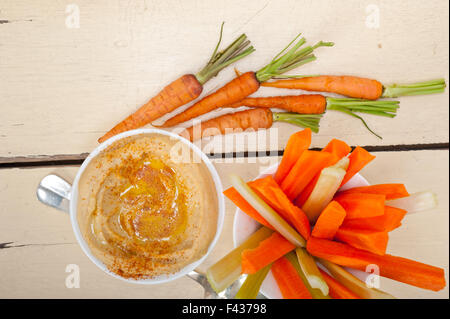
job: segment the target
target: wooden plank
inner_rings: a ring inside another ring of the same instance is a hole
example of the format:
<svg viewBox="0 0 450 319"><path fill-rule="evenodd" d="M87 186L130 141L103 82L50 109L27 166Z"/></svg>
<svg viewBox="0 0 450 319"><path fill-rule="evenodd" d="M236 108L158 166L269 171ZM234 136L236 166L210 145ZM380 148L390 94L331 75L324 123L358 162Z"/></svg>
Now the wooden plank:
<svg viewBox="0 0 450 319"><path fill-rule="evenodd" d="M150 287L125 283L103 273L89 261L76 243L68 218L65 214L43 205L35 198L35 190L41 178L50 173L55 173L70 181L76 175L77 167L48 167L28 169L0 169L0 212L2 219L0 226L0 273L4 274L0 279L0 298L198 298L202 298L202 290L199 285L188 278L182 278L171 283ZM449 208L448 151L412 151L410 152L385 152L377 153L377 159L362 173L371 183L394 182L405 182L410 192L428 189L436 191L441 205L433 211L407 216L402 227L391 233L389 253L414 259L444 268L448 279L449 225L448 214ZM233 172L238 174L247 180L253 179L260 171L278 160L277 157L249 158L214 160L225 189L229 186L228 175ZM200 269L204 270L232 249L232 229L235 206L226 200L226 216L223 230L218 244ZM383 278L380 287L400 298L449 298L448 287L443 291L436 293L412 287ZM64 271L69 263L80 265L81 283L80 289L69 289L65 287L65 280L68 274Z"/></svg>
<svg viewBox="0 0 450 319"><path fill-rule="evenodd" d="M373 77L385 83L416 81L448 76L448 1L431 1L385 2L376 0L366 3L354 0L341 2L323 0L307 1L284 0L275 2L247 1L210 1L200 0L183 3L173 0L132 2L117 0L105 2L76 1L80 14L80 28L68 28L66 21L73 11L72 1L20 1L4 0L0 8L0 112L0 157L9 158L20 156L53 156L59 154L79 154L90 152L97 144L96 139L118 121L144 103L163 86L183 73L196 72L205 62L217 39L220 22L225 19L224 44L245 31L258 51L235 66L243 71L259 69L300 30L313 43L319 40L335 41L335 48L323 48L317 52L319 60L298 70L301 74L353 74ZM386 145L428 143L448 143L449 96L445 93L431 96L402 98L402 107L396 120L366 116L372 128L385 138L380 140L368 133L358 121L330 111L323 119L320 134L314 140L314 146L321 147L332 137L341 137L353 145ZM204 142L204 147L215 152L282 149L288 136L298 128L285 123L276 123L273 129L261 134L259 142L251 133L247 141L242 133L236 142L219 138ZM234 77L231 67L205 86L204 93L210 92ZM374 14L374 9L379 10L380 28L367 27L366 20ZM256 95L294 94L285 90L262 88ZM221 112L202 117L208 118Z"/></svg>

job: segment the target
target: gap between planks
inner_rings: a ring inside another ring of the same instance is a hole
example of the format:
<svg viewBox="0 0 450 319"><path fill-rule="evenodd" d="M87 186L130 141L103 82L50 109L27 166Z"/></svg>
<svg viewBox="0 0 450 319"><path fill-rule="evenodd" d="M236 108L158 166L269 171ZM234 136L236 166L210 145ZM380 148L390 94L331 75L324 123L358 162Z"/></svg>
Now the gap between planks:
<svg viewBox="0 0 450 319"><path fill-rule="evenodd" d="M7 157L0 157L0 169L11 168L29 168L51 166L76 166L81 165L89 153L83 153L79 154L69 154L45 156L47 155L31 156ZM411 151L434 150L449 150L449 143L432 143L428 144L412 144L367 146L361 146L370 152L388 152ZM211 159L241 158L254 157L282 156L285 150L276 150L274 151L249 151L241 152L219 153L211 153L206 155ZM320 148L312 148L312 150L320 150Z"/></svg>

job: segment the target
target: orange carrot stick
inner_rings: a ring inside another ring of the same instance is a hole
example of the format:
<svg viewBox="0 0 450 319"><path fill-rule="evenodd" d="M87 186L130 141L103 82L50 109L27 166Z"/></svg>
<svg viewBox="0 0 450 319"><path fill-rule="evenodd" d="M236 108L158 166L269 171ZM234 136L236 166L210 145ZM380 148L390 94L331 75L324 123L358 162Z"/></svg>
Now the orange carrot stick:
<svg viewBox="0 0 450 319"><path fill-rule="evenodd" d="M334 299L362 299L346 287L340 283L334 278L332 277L326 272L319 268L319 270L323 278L327 284L329 288L329 295Z"/></svg>
<svg viewBox="0 0 450 319"><path fill-rule="evenodd" d="M199 123L182 131L180 135L192 141L205 137L217 135L241 132L247 130L255 131L259 129L266 129L271 127L274 121L288 121L291 119L295 119L292 123L299 126L311 128L313 131L317 132L320 119L320 115L311 115L293 114L285 112L279 113L273 113L270 109L258 108L251 109L224 115Z"/></svg>
<svg viewBox="0 0 450 319"><path fill-rule="evenodd" d="M332 154L336 155L338 159L341 159L342 157L346 156L350 153L351 149L351 148L348 144L341 140L337 139L333 139L321 150L324 152L332 153ZM330 165L334 165L334 162L333 164Z"/></svg>
<svg viewBox="0 0 450 319"><path fill-rule="evenodd" d="M309 292L300 276L298 274L294 266L284 257L282 257L273 263L272 268L271 266L272 273L275 279L282 294L284 299L312 299L311 293Z"/></svg>
<svg viewBox="0 0 450 319"><path fill-rule="evenodd" d="M196 74L186 74L169 84L161 91L135 112L114 127L97 141L101 142L105 141L111 137L122 132L138 128L155 120L181 106L196 99L201 93L203 89L203 84L219 73L223 69L232 63L237 61L250 54L255 50L252 46L247 47L250 43L244 33L235 40L235 41L222 51L218 52L222 37L223 23L221 27L219 41L208 63Z"/></svg>
<svg viewBox="0 0 450 319"><path fill-rule="evenodd" d="M396 199L409 196L410 194L408 193L404 184L377 184L379 185L374 185L358 187L352 188L339 193L340 194L360 193L377 194L381 194L386 196L386 200Z"/></svg>
<svg viewBox="0 0 450 319"><path fill-rule="evenodd" d="M236 103L225 106L231 108L243 106L250 107L273 108L282 109L291 112L302 114L320 114L325 112L327 101L324 96L316 94L309 95L281 96L246 98Z"/></svg>
<svg viewBox="0 0 450 319"><path fill-rule="evenodd" d="M295 133L290 136L285 149L283 155L282 159L278 167L274 178L277 183L281 184L285 177L286 177L293 166L303 152L308 149L311 143L311 130L307 128L301 131Z"/></svg>
<svg viewBox="0 0 450 319"><path fill-rule="evenodd" d="M331 166L335 164L343 157L348 155L351 151L351 147L344 142L340 140L336 139L332 139L327 145L327 146L320 151L330 153L335 157L330 158L330 162L325 167ZM312 192L320 175L320 171L313 179L305 188L301 193L295 200L295 206L302 207Z"/></svg>
<svg viewBox="0 0 450 319"><path fill-rule="evenodd" d="M333 239L336 233L343 222L345 218L346 214L345 210L339 203L335 201L331 201L323 211L320 215L316 222L311 235L318 238L329 239Z"/></svg>
<svg viewBox="0 0 450 319"><path fill-rule="evenodd" d="M251 188L270 206L282 217L298 231L306 241L309 238L311 230L308 218L304 212L298 207L293 204L275 181L272 176L267 176L267 177L255 180L248 183Z"/></svg>
<svg viewBox="0 0 450 319"><path fill-rule="evenodd" d="M242 273L249 274L253 274L273 262L280 258L290 251L294 250L295 246L278 233L274 232L270 237L260 242L257 248L251 249L247 249L242 252Z"/></svg>
<svg viewBox="0 0 450 319"><path fill-rule="evenodd" d="M323 239L311 237L307 243L307 249L309 253L316 257L324 259L342 266L348 267L365 271L367 266L373 264L378 266L380 271L381 276L412 285L418 287L435 291L439 291L445 287L445 275L443 269L404 258L393 256L388 254L381 256L365 251L357 249L345 244Z"/></svg>
<svg viewBox="0 0 450 319"><path fill-rule="evenodd" d="M326 152L322 152L306 150L301 155L290 171L289 173L283 181L281 187L286 194L291 200L297 197L314 177L318 173L329 163L332 154Z"/></svg>
<svg viewBox="0 0 450 319"><path fill-rule="evenodd" d="M389 232L399 227L403 218L407 212L406 210L388 206L384 206L384 215L368 218L344 220L342 226L344 227L356 229L364 229L376 231L382 231Z"/></svg>
<svg viewBox="0 0 450 319"><path fill-rule="evenodd" d="M325 92L330 92L340 94L346 96L357 98L373 100L380 98L383 92L383 85L379 82L375 80L353 76L333 76L330 75L326 76L317 76L280 80L264 83L263 86L272 87L294 89L299 89L308 91Z"/></svg>
<svg viewBox="0 0 450 319"><path fill-rule="evenodd" d="M357 146L349 156L350 161L349 166L347 170L347 173L344 178L340 186L344 185L357 173L370 162L375 158L375 156L371 154L364 149L358 146Z"/></svg>
<svg viewBox="0 0 450 319"><path fill-rule="evenodd" d="M344 194L336 196L334 200L341 204L347 213L346 220L361 218L366 218L371 217L380 216L384 214L384 209L385 195L373 194L367 194L354 193L350 194Z"/></svg>
<svg viewBox="0 0 450 319"><path fill-rule="evenodd" d="M320 171L308 184L300 194L294 201L295 205L299 207L302 207L305 203L311 194L320 176Z"/></svg>
<svg viewBox="0 0 450 319"><path fill-rule="evenodd" d="M338 230L335 236L335 239L356 248L374 253L374 254L383 255L385 254L389 238L388 233L384 231L377 231L357 229L347 228L343 227Z"/></svg>
<svg viewBox="0 0 450 319"><path fill-rule="evenodd" d="M271 229L273 229L269 223L246 201L233 187L229 188L223 192L226 197L228 198L238 207L245 213L252 218L261 224Z"/></svg>

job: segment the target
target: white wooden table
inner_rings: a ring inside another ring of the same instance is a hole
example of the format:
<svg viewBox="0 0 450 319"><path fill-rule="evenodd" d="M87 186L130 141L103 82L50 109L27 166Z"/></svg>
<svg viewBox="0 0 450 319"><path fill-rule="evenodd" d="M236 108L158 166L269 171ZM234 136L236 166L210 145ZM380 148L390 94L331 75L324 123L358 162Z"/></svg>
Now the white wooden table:
<svg viewBox="0 0 450 319"><path fill-rule="evenodd" d="M384 83L417 81L444 77L448 83L449 51L448 34L449 10L447 1L328 1L324 0L246 1L86 1L32 1L0 0L0 298L201 298L203 289L187 277L155 287L128 284L105 275L92 264L77 245L67 216L37 202L35 191L40 179L51 172L72 181L83 158L97 145L96 139L118 121L141 105L164 85L184 73L195 73L207 59L216 41L221 21L225 21L224 44L244 31L258 51L235 65L240 71L255 70L263 65L299 31L312 43L323 40L335 42L335 47L318 50L318 60L296 71L303 74L352 74L376 78ZM378 158L362 172L371 183L404 182L411 192L429 189L438 193L440 205L435 211L407 216L402 227L391 234L388 252L445 268L448 283L449 257L449 150L449 90L445 94L402 98L399 115L394 119L367 117L369 124L384 137L382 141L368 133L359 122L343 115L330 112L322 120L320 133L313 136L313 147L322 147L334 136L352 145L367 146ZM232 171L247 179L253 179L261 169L278 160L289 136L299 128L283 123L277 123L259 142L250 135L239 134L237 146L220 137L201 143L207 153L212 153L224 187L229 186L227 175ZM437 293L426 291L385 279L381 288L401 298L449 298L448 287ZM207 267L232 248L232 224L235 207L227 200L225 227L218 245L202 267ZM66 267L70 264L80 265L81 288L66 288ZM234 76L230 67L207 84L204 92L210 92ZM288 94L292 92L263 88L254 95ZM237 155L235 159L219 160L223 153ZM269 155L246 153L253 150L272 151ZM379 25L373 23L378 11Z"/></svg>

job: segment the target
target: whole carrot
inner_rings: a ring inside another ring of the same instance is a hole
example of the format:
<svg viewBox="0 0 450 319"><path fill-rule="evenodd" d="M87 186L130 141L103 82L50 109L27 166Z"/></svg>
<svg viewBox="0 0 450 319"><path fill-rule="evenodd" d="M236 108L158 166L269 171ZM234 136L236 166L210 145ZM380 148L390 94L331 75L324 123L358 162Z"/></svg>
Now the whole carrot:
<svg viewBox="0 0 450 319"><path fill-rule="evenodd" d="M320 114L324 112L326 108L327 102L326 98L324 96L317 94L313 94L309 95L281 96L266 97L246 98L233 104L225 106L232 108L243 106L249 107L276 108L285 110L291 112L302 114Z"/></svg>
<svg viewBox="0 0 450 319"><path fill-rule="evenodd" d="M220 32L220 38L210 59L203 69L196 74L186 74L172 82L165 87L155 96L142 106L135 112L119 123L97 141L102 142L119 133L141 127L155 120L179 107L196 99L201 93L203 89L203 84L219 73L222 69L252 53L254 50L253 46L247 47L250 43L245 34L241 35L230 45L222 51L218 52L218 48L222 39L223 23Z"/></svg>
<svg viewBox="0 0 450 319"><path fill-rule="evenodd" d="M238 102L242 100L259 89L261 83L286 72L316 59L312 52L317 48L323 46L330 46L334 44L330 43L320 42L313 46L309 46L299 49L306 41L303 37L295 43L298 36L284 49L267 65L256 72L247 72L237 77L215 92L207 96L196 103L189 108L166 121L161 127L171 127L194 118L218 108ZM295 44L285 53L284 53L294 42Z"/></svg>
<svg viewBox="0 0 450 319"><path fill-rule="evenodd" d="M317 94L309 95L282 96L266 97L246 98L238 102L225 106L233 108L243 106L252 107L277 108L301 114L319 114L325 112L326 109L342 112L351 116L359 119L371 133L380 138L380 136L371 130L363 118L355 113L364 113L392 118L396 116L397 109L399 108L399 101L377 101L349 98L333 98L327 97Z"/></svg>
<svg viewBox="0 0 450 319"><path fill-rule="evenodd" d="M223 115L200 123L190 127L183 131L181 135L193 141L205 137L240 132L250 129L256 130L261 129L266 129L271 127L274 121L288 121L299 126L308 127L313 131L317 132L321 114L298 114L285 112L277 113L273 112L269 109L263 108L256 108Z"/></svg>
<svg viewBox="0 0 450 319"><path fill-rule="evenodd" d="M343 76L324 75L320 76L314 76L279 80L262 84L263 86L270 87L294 89L299 89L308 91L327 92L335 93L346 96L363 99L375 100L383 97L388 98L410 95L417 95L439 93L444 92L446 85L444 79L438 79L429 81L410 84L400 84L384 85L376 80L353 76Z"/></svg>
<svg viewBox="0 0 450 319"><path fill-rule="evenodd" d="M280 185L286 176L287 176L294 165L303 152L309 148L311 143L311 129L307 129L309 128L299 131L291 135L289 138L286 146L280 163L274 176L275 181Z"/></svg>

